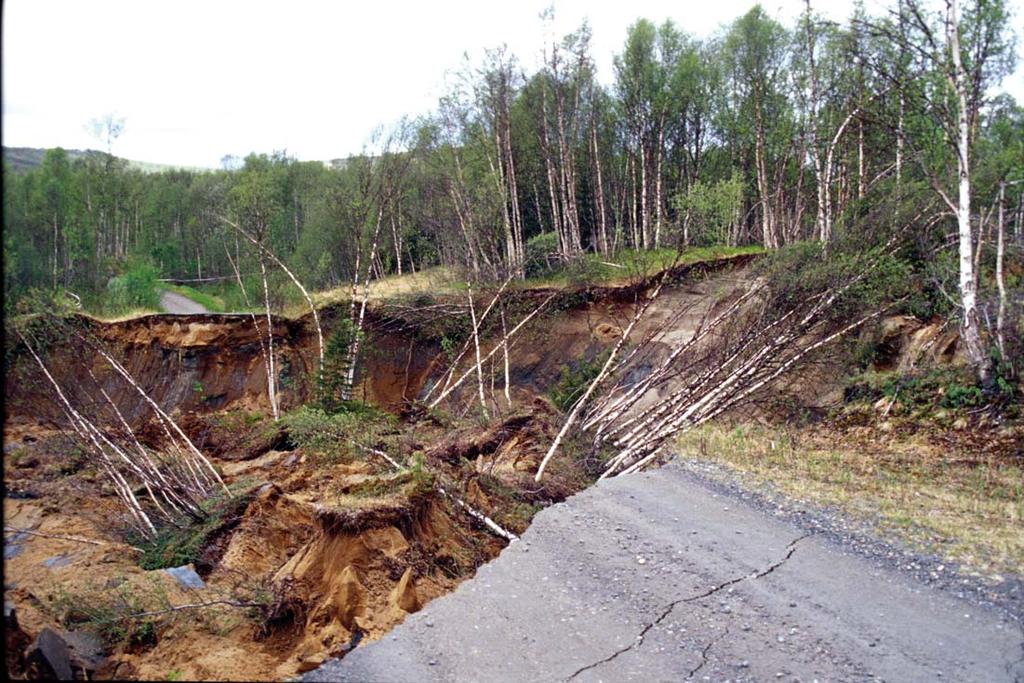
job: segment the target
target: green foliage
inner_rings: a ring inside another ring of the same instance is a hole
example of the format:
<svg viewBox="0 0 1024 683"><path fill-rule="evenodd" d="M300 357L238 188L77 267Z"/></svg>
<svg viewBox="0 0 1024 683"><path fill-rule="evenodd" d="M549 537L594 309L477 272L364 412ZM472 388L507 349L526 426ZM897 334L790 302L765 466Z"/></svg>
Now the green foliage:
<svg viewBox="0 0 1024 683"><path fill-rule="evenodd" d="M139 617L134 615L171 607L165 591L156 579L152 580L152 589L145 590L132 585L122 578L114 588L96 588L73 594L61 589L49 606L63 625L70 629L83 629L96 635L103 643L112 648L123 645L133 649L147 649L157 643L159 623L154 616Z"/></svg>
<svg viewBox="0 0 1024 683"><path fill-rule="evenodd" d="M911 264L880 247L837 240L825 258L820 242L801 242L781 248L760 261L756 267L757 273L767 279L771 298L770 305L774 310L783 311L800 305L842 283L853 282L852 286L844 287L828 309L827 314L833 320L848 322L852 316L906 296L913 284Z"/></svg>
<svg viewBox="0 0 1024 683"><path fill-rule="evenodd" d="M197 562L212 535L224 525L242 514L249 501L249 496L235 496L234 498L218 497L207 500L201 505L206 516L201 520L197 520L183 526L167 526L160 530L155 538L147 540L136 540L135 545L143 551L139 559L139 564L143 569L150 570L175 567Z"/></svg>
<svg viewBox="0 0 1024 683"><path fill-rule="evenodd" d="M553 232L547 232L535 236L527 240L525 247L525 269L527 277L532 278L539 277L549 273L556 269L560 263L557 235Z"/></svg>
<svg viewBox="0 0 1024 683"><path fill-rule="evenodd" d="M433 487L434 479L434 475L426 468L423 454L417 451L412 458L412 465L408 468L416 491L426 491Z"/></svg>
<svg viewBox="0 0 1024 683"><path fill-rule="evenodd" d="M159 309L159 293L157 287L159 272L155 266L145 261L128 262L123 273L111 279L107 285L106 311L111 314L139 308L150 309Z"/></svg>
<svg viewBox="0 0 1024 683"><path fill-rule="evenodd" d="M343 398L352 389L348 377L351 366L349 355L351 347L357 337L358 332L349 318L342 318L328 338L324 353L324 363L317 382L317 406L326 413L359 411L362 404Z"/></svg>
<svg viewBox="0 0 1024 683"><path fill-rule="evenodd" d="M441 337L440 344L441 350L449 364L454 361L457 354L457 346L455 341L447 335Z"/></svg>
<svg viewBox="0 0 1024 683"><path fill-rule="evenodd" d="M713 184L709 184L699 180L677 196L674 202L691 243L710 246L727 244L730 236L730 228L739 218L743 195L743 183L740 174L734 171L731 177Z"/></svg>
<svg viewBox="0 0 1024 683"><path fill-rule="evenodd" d="M344 412L330 414L319 408L305 406L285 414L281 421L288 434L291 444L328 460L338 460L352 457L357 452L352 443L353 439L364 445L371 443L392 426L395 418L366 404L352 401Z"/></svg>
<svg viewBox="0 0 1024 683"><path fill-rule="evenodd" d="M950 382L945 388L940 404L944 407L956 409L978 406L985 402L984 396L982 391L977 385L966 385L955 382Z"/></svg>
<svg viewBox="0 0 1024 683"><path fill-rule="evenodd" d="M874 402L884 398L910 409L929 411L936 408L960 410L989 404L992 399L965 369L952 367L934 367L907 374L895 372L873 373L863 373L852 379L845 392L845 400L850 401L863 400Z"/></svg>
<svg viewBox="0 0 1024 683"><path fill-rule="evenodd" d="M168 170L150 175L108 154L51 149L31 163L9 150L3 176L5 312L33 290L75 293L94 313L156 307L142 260L170 278L222 278L186 294L212 311L259 309L263 303L262 265L267 265L270 305L279 310L302 299L284 275L220 220L224 215L241 225L280 258L310 290L331 289L366 277L370 244L378 242L373 267L382 276L439 266L477 280L501 281L523 248L526 275L533 284L585 284L646 276L671 263L659 248L677 241L672 232L684 227L696 245L783 243L814 238L818 199L814 166L834 138L839 154L829 161L836 233L844 229L867 249L878 241L865 237L866 218L887 194L900 198L883 212L885 224L909 225L914 244L910 276L917 284L903 310L919 317L956 315L956 246L947 239L952 222L934 220L937 189L954 196L956 99L951 96L940 14L928 10L897 25L888 12L874 18L858 7L847 23L826 22L812 12L786 27L757 5L706 41L690 35L673 22L637 21L626 29L609 88L596 80L589 27L583 26L558 40L561 62L523 75L511 55L493 53L442 100L436 111L386 142L376 137L364 153L331 163L301 162L282 153L227 159L220 171ZM1024 113L1012 97L971 98L973 205L987 216L1001 182L1022 175ZM990 92L1013 66L1013 27L1006 0L965 4L959 21L968 77L977 92ZM979 303L986 307L993 295L988 237L981 258ZM891 172L897 124L907 137L906 156L897 183ZM817 89L812 103L806 29L813 25ZM425 337L459 339L453 324L438 321ZM565 234L583 253L560 255L556 233ZM1007 187L1007 206L1017 207L1022 186ZM843 133L837 130L855 103L860 111ZM237 265L247 293L232 279ZM110 137L118 128L108 117L105 129ZM850 144L864 153L851 159Z"/></svg>
<svg viewBox="0 0 1024 683"><path fill-rule="evenodd" d="M582 359L571 365L564 365L561 369L560 378L549 391L549 396L556 407L563 411L569 411L587 389L593 380L597 377L610 354L610 350L605 350L589 361Z"/></svg>

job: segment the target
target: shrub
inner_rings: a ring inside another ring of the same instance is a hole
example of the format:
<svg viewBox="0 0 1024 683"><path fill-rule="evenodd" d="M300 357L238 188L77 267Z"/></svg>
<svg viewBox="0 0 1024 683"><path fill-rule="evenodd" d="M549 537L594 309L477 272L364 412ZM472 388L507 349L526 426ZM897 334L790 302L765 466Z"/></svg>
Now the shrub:
<svg viewBox="0 0 1024 683"><path fill-rule="evenodd" d="M67 628L81 628L94 634L105 644L111 648L121 644L137 649L147 649L157 643L158 622L153 616L141 617L134 616L155 609L168 609L170 605L165 592L156 580L153 581L153 590L145 593L123 581L112 589L94 589L74 594L61 590L49 606L56 613L59 621Z"/></svg>
<svg viewBox="0 0 1024 683"><path fill-rule="evenodd" d="M319 408L305 406L283 416L282 422L288 434L289 441L292 445L332 459L347 457L352 454L351 440L363 442L372 441L388 427L391 417L367 404L356 401L348 401L344 412L330 414Z"/></svg>
<svg viewBox="0 0 1024 683"><path fill-rule="evenodd" d="M950 382L946 387L940 404L944 407L956 409L981 405L985 401L984 396L980 388L974 385L965 385L954 382Z"/></svg>
<svg viewBox="0 0 1024 683"><path fill-rule="evenodd" d="M127 264L123 273L111 279L107 285L107 296L105 308L110 312L116 312L139 308L155 309L159 307L159 294L156 287L159 273L158 269L150 263L142 261Z"/></svg>
<svg viewBox="0 0 1024 683"><path fill-rule="evenodd" d="M357 330L349 319L343 318L329 337L324 352L324 360L322 369L318 378L317 404L325 413L334 413L346 411L351 407L352 401L344 399L346 389L350 389L348 378L350 366L348 355L351 345L356 338Z"/></svg>
<svg viewBox="0 0 1024 683"><path fill-rule="evenodd" d="M606 350L590 361L582 359L573 367L566 365L562 367L560 378L556 384L549 390L549 396L554 404L563 412L569 410L582 395L597 376L610 354L610 350Z"/></svg>
<svg viewBox="0 0 1024 683"><path fill-rule="evenodd" d="M560 263L557 235L553 232L536 235L528 240L525 246L525 269L527 277L538 277L554 271Z"/></svg>
<svg viewBox="0 0 1024 683"><path fill-rule="evenodd" d="M150 540L136 541L135 545L143 551L139 559L139 564L143 569L150 570L175 567L198 562L210 539L226 525L231 524L241 516L249 502L249 496L237 496L230 499L225 497L210 499L203 504L207 515L204 519L182 527L170 526L161 529L155 538Z"/></svg>

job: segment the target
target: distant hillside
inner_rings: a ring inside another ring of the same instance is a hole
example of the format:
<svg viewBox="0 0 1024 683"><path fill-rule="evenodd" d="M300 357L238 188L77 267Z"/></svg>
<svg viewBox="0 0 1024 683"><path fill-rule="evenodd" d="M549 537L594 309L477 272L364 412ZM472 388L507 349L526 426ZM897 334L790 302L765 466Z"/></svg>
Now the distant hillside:
<svg viewBox="0 0 1024 683"><path fill-rule="evenodd" d="M3 161L14 172L25 172L40 166L47 149L41 148L8 147L4 146L2 152ZM137 169L145 173L156 173L176 169L181 169L195 171L206 171L211 169L196 167L185 167L126 159L129 168ZM67 149L66 151L70 159L74 159L103 154L96 150L87 150Z"/></svg>

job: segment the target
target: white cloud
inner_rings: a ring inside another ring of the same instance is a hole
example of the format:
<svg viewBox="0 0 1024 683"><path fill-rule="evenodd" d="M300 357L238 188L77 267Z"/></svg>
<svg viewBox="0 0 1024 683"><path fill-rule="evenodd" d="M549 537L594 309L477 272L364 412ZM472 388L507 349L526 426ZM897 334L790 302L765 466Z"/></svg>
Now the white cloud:
<svg viewBox="0 0 1024 683"><path fill-rule="evenodd" d="M453 0L446 2L237 2L217 1L143 2L124 0L9 0L3 4L3 120L5 145L97 147L83 128L89 119L111 112L127 118L126 130L114 152L129 158L187 165L216 166L223 154L284 149L302 159L326 159L358 151L374 126L431 110L442 92L445 72L460 67L464 51L478 56L484 48L507 43L527 68L536 65L544 37L538 16L548 0L503 1ZM557 3L555 32L563 35L589 16L601 80L610 82L612 55L620 48L627 26L642 15L659 22L670 17L691 34L706 35L750 8L750 0L689 1L649 0L609 3L566 0ZM799 13L803 3L797 0L765 2L767 11L788 22ZM814 4L839 20L847 14L848 3ZM1024 98L1019 70L1008 89Z"/></svg>

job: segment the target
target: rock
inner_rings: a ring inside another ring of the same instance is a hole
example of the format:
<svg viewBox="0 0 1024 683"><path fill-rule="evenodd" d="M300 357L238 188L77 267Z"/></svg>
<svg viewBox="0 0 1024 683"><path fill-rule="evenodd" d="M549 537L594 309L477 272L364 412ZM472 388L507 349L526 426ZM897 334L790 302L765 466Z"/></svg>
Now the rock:
<svg viewBox="0 0 1024 683"><path fill-rule="evenodd" d="M336 579L332 581L333 594L330 598L330 608L334 616L348 631L355 631L359 626L357 620L361 619L366 613L367 604L366 591L359 580L357 572L352 566L348 564Z"/></svg>
<svg viewBox="0 0 1024 683"><path fill-rule="evenodd" d="M25 668L24 654L30 641L29 636L22 630L17 619L17 611L13 604L5 600L4 604L5 638L5 659L8 678L24 678Z"/></svg>
<svg viewBox="0 0 1024 683"><path fill-rule="evenodd" d="M197 574L193 566L191 564L178 567L160 570L171 576L182 588L191 589L201 589L205 588L205 584L201 577Z"/></svg>
<svg viewBox="0 0 1024 683"><path fill-rule="evenodd" d="M47 627L41 631L26 653L26 660L29 670L34 673L33 678L64 680L73 680L69 648L63 638L54 631Z"/></svg>
<svg viewBox="0 0 1024 683"><path fill-rule="evenodd" d="M72 667L76 671L80 670L91 674L99 669L106 661L104 654L104 645L98 638L89 633L81 631L72 631L64 634L64 639L71 651ZM91 680L95 677L90 675L83 677Z"/></svg>
<svg viewBox="0 0 1024 683"><path fill-rule="evenodd" d="M5 560L11 559L20 554L23 550L23 542L28 538L28 534L22 532L18 532L9 538L5 539L3 556Z"/></svg>
<svg viewBox="0 0 1024 683"><path fill-rule="evenodd" d="M130 662L115 660L108 660L96 673L93 680L130 680L138 678L136 668Z"/></svg>
<svg viewBox="0 0 1024 683"><path fill-rule="evenodd" d="M408 613L412 613L417 611L422 607L415 588L412 576L412 568L408 567L404 572L398 583L392 590L389 597L389 603Z"/></svg>
<svg viewBox="0 0 1024 683"><path fill-rule="evenodd" d="M298 664L297 669L298 673L305 673L313 670L319 667L323 662L325 658L321 655L313 655L315 656L304 657Z"/></svg>
<svg viewBox="0 0 1024 683"><path fill-rule="evenodd" d="M69 554L60 554L46 558L43 562L44 566L49 569L54 569L64 567L72 562L72 556Z"/></svg>
<svg viewBox="0 0 1024 683"><path fill-rule="evenodd" d="M962 417L955 420L952 424L952 428L955 430L962 430L966 428L968 423L966 419Z"/></svg>

